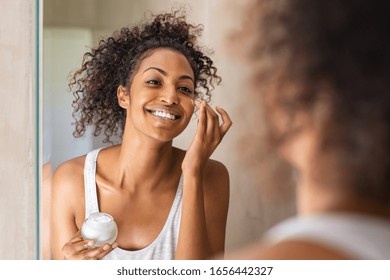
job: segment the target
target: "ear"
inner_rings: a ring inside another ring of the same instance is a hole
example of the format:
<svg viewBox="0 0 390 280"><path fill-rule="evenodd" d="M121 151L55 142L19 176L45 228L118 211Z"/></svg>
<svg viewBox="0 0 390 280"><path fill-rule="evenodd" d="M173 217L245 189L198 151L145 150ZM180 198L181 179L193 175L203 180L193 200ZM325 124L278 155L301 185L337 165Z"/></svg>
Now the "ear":
<svg viewBox="0 0 390 280"><path fill-rule="evenodd" d="M118 102L119 106L123 108L123 109L127 109L130 104L130 97L128 93L127 92L125 87L121 85L119 85L117 89L117 94Z"/></svg>

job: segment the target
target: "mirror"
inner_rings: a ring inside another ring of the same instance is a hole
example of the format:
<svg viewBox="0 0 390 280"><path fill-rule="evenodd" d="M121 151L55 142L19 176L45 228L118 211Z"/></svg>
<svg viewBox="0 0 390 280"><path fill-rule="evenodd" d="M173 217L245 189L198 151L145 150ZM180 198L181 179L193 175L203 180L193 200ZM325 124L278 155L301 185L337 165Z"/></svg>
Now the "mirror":
<svg viewBox="0 0 390 280"><path fill-rule="evenodd" d="M212 157L224 163L229 170L231 188L226 240L226 250L237 248L257 238L261 232L282 218L291 213L292 205L286 205L284 210L277 210L259 191L256 176L248 176L247 171L250 167L250 163L244 164L240 158L245 148L242 139L254 128L249 126L251 122L247 115L243 114L243 110L256 110L250 106L249 95L245 88L246 69L232 57L226 37L240 25L240 9L236 8L250 1L217 1L199 1L117 0L113 1L97 0L66 0L45 0L43 8L43 122L42 136L43 142L42 157L43 165L41 202L42 206L41 250L43 259L50 259L50 230L48 225L50 217L50 182L52 173L61 162L87 152L95 148L103 146L102 139L93 137L88 134L79 140L72 137L73 128L72 109L71 105L73 98L67 87L69 74L81 65L82 55L91 47L96 45L100 38L108 36L122 27L141 21L147 11L155 12L170 11L173 5L180 6L184 5L188 11L188 20L196 24L200 23L204 25L202 43L214 51L212 57L223 80L222 85L216 88L213 93L212 105L224 107L232 118L234 125ZM173 144L185 150L191 142L197 122L193 120L187 129Z"/></svg>

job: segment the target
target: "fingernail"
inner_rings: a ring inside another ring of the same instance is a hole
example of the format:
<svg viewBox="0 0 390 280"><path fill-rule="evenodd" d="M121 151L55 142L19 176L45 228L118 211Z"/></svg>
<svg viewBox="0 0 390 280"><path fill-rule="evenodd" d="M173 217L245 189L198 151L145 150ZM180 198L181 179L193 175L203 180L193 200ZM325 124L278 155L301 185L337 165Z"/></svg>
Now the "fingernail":
<svg viewBox="0 0 390 280"><path fill-rule="evenodd" d="M87 246L89 247L93 247L95 242L92 240L90 241L88 241Z"/></svg>
<svg viewBox="0 0 390 280"><path fill-rule="evenodd" d="M113 250L114 249L118 246L118 242L114 242L112 245Z"/></svg>
<svg viewBox="0 0 390 280"><path fill-rule="evenodd" d="M109 249L110 247L110 245L109 244L105 244L103 247L104 252L105 251Z"/></svg>
<svg viewBox="0 0 390 280"><path fill-rule="evenodd" d="M201 104L201 100L197 99L193 99L192 102L193 100L193 105L197 107L199 107Z"/></svg>

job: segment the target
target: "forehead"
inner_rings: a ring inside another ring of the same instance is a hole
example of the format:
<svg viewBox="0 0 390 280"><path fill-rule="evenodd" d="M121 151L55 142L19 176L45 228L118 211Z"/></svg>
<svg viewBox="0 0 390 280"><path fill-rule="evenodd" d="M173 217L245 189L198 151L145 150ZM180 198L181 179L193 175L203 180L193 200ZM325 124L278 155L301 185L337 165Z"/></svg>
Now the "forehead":
<svg viewBox="0 0 390 280"><path fill-rule="evenodd" d="M172 49L164 48L159 48L151 51L149 55L148 55L140 62L139 67L139 72L143 72L145 70L150 67L155 67L160 68L166 72L177 73L181 75L188 75L194 77L194 74L191 66L187 58L183 54L178 51Z"/></svg>

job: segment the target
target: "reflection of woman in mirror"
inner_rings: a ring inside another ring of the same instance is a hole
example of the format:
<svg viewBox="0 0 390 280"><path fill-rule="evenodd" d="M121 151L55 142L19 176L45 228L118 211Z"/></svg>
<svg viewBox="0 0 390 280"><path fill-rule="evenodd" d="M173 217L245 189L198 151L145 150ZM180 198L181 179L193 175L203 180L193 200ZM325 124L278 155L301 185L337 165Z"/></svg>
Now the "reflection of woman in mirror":
<svg viewBox="0 0 390 280"><path fill-rule="evenodd" d="M387 1L362 1L258 0L250 9L251 16L245 15L249 21L243 35L252 45L250 58L253 71L253 79L259 104L264 104L271 143L280 156L292 166L297 177L296 202L298 215L283 222L269 230L261 243L241 252L243 258L287 259L390 259L390 39L389 35L390 23L386 7ZM289 176L283 176L286 183ZM256 145L262 142L257 139Z"/></svg>
<svg viewBox="0 0 390 280"><path fill-rule="evenodd" d="M75 136L83 136L87 125L93 125L95 135L104 134L108 142L116 133L122 136L122 144L94 151L86 155L66 161L55 172L53 181L52 222L52 249L54 258L61 259L192 259L203 259L224 250L225 230L229 196L229 177L224 165L209 158L231 125L230 118L225 111L217 107L217 112L223 117L220 125L218 114L206 103L210 98L210 91L220 80L212 61L199 47L197 43L202 27L187 24L184 16L177 13L156 15L151 22L130 29L124 28L117 34L99 43L98 47L85 55L82 68L76 72L70 83L74 90L74 116L76 120ZM94 248L94 241L83 240L80 234L81 226L89 214L99 211L112 215L118 226L118 241ZM198 127L192 143L186 152L172 146L172 140L184 131L193 115L195 107L199 109Z"/></svg>

